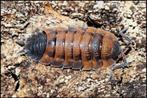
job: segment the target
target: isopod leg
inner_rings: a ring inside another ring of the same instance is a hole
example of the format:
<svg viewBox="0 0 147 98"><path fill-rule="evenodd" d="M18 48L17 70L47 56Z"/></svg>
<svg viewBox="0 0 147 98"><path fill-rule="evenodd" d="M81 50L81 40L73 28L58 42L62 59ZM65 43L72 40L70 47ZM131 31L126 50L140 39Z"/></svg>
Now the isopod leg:
<svg viewBox="0 0 147 98"><path fill-rule="evenodd" d="M124 34L128 30L128 28L124 28L124 29L122 29L121 31L119 31L119 34L122 37L124 42L125 42L125 44L127 44L128 47L132 42L132 40L127 35ZM127 42L125 40L127 40ZM126 39L124 40L124 39Z"/></svg>
<svg viewBox="0 0 147 98"><path fill-rule="evenodd" d="M72 69L79 70L80 69L81 70L83 66L82 67L82 63L79 59L79 61L75 61L75 62L72 67Z"/></svg>
<svg viewBox="0 0 147 98"><path fill-rule="evenodd" d="M120 64L113 63L110 67L111 67L110 70L109 75L109 79L108 80L112 82L116 81L113 76L113 71L115 71L117 69L123 68L121 69L125 70L123 69L128 67L127 64L128 66L128 61L127 63L126 59L124 59L124 62Z"/></svg>
<svg viewBox="0 0 147 98"><path fill-rule="evenodd" d="M113 71L117 69L124 68L126 68L128 64L128 63L125 58L124 61L122 64L116 64L112 66L111 67L111 68Z"/></svg>

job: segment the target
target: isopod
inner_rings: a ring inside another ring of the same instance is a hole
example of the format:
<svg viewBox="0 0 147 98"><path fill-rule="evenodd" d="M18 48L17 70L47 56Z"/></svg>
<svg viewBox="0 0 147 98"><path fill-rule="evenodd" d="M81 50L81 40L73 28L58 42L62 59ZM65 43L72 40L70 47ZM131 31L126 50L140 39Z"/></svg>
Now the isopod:
<svg viewBox="0 0 147 98"><path fill-rule="evenodd" d="M83 28L79 28L77 27L73 29L69 28L68 29L61 27L58 27L54 28L47 29L40 31L36 31L31 37L27 39L26 45L24 47L25 52L26 50L26 54L34 60L40 63L47 65L51 65L55 67L67 68L85 70L94 70L100 67L107 67L113 64L119 57L123 51L122 50L119 43L117 38L114 34L110 32L105 30L92 27L88 27L84 29Z"/></svg>

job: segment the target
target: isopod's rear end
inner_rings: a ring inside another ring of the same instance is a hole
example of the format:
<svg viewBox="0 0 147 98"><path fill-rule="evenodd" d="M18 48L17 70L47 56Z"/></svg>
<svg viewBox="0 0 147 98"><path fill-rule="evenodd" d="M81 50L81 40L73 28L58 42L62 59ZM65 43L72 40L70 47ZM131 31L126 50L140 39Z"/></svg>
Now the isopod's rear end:
<svg viewBox="0 0 147 98"><path fill-rule="evenodd" d="M41 31L42 32L35 32L32 36L28 38L24 47L24 49L26 53L29 57L32 57L30 58L37 62L39 62L39 61L43 55L45 51L47 42L47 36L45 32Z"/></svg>

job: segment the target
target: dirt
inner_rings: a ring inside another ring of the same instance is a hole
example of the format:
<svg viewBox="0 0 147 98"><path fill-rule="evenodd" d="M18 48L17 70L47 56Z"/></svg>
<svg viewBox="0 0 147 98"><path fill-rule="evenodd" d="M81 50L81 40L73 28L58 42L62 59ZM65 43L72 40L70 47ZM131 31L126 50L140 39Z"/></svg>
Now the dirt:
<svg viewBox="0 0 147 98"><path fill-rule="evenodd" d="M146 1L93 1L2 1L1 4L1 97L62 97L126 97L146 97ZM66 27L70 25L71 26L85 27L90 26L103 29L108 30L117 35L119 30L125 27L128 27L128 30L125 34L131 38L135 43L134 48L127 54L126 58L128 62L128 67L123 70L119 69L114 72L114 78L121 81L114 84L108 80L109 74L109 68L105 70L100 69L93 71L78 71L70 69L66 69L54 68L50 66L46 66L41 64L37 64L30 59L25 55L19 55L18 52L22 49L21 45L30 34L37 28L42 29L52 27L57 25ZM92 23L90 19L92 19Z"/></svg>

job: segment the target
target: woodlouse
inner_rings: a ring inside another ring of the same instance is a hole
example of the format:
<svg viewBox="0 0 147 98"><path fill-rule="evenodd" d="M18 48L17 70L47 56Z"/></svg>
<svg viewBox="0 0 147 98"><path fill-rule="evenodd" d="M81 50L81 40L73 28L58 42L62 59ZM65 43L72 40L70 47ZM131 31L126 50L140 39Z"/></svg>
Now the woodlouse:
<svg viewBox="0 0 147 98"><path fill-rule="evenodd" d="M29 56L36 61L47 65L51 64L52 66L66 68L78 69L87 70L91 70L96 69L100 67L106 67L112 65L116 60L121 53L122 51L119 43L116 36L110 32L92 27L88 27L84 29L80 28L77 27L73 29L69 28L67 29L60 27L55 27L57 28L50 29L46 29L40 32L37 32L34 34L29 38L28 38L24 49Z"/></svg>

